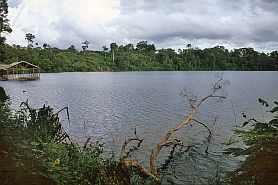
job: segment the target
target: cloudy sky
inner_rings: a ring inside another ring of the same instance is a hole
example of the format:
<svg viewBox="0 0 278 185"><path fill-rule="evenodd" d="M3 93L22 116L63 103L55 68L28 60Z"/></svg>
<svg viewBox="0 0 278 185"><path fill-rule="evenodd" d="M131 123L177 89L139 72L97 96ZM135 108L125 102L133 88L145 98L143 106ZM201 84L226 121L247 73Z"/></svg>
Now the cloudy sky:
<svg viewBox="0 0 278 185"><path fill-rule="evenodd" d="M82 42L86 40L91 43L89 48L95 50L101 50L103 45L109 46L112 41L120 44L132 43L135 44L143 39L155 44L157 48L185 48L189 42L195 47L203 48L218 45L223 45L230 49L242 47L252 47L260 51L269 51L278 50L278 0L8 0L9 6L9 17L13 32L7 36L7 43L12 44L28 45L25 39L25 34L29 32L36 36L35 41L41 45L45 43L49 44L54 47L67 48L72 44L79 48Z"/></svg>

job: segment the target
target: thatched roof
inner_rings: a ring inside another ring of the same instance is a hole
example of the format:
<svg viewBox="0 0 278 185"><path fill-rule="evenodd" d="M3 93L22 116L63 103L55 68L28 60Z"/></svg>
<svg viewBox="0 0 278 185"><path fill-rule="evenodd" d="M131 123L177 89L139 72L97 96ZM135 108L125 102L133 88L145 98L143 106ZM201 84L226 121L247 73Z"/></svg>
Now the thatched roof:
<svg viewBox="0 0 278 185"><path fill-rule="evenodd" d="M39 68L39 67L33 64L29 63L25 61L19 61L21 62L16 62L9 64L0 64L0 70L6 70L15 66L20 65L25 67L23 68Z"/></svg>

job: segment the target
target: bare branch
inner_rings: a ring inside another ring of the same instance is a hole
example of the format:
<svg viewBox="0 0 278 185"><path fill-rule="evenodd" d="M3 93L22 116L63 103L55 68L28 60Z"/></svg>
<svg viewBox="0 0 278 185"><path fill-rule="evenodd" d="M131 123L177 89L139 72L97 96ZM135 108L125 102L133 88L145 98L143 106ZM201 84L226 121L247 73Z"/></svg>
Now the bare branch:
<svg viewBox="0 0 278 185"><path fill-rule="evenodd" d="M3 154L8 154L9 152L2 150L0 150L0 152L5 153Z"/></svg>
<svg viewBox="0 0 278 185"><path fill-rule="evenodd" d="M208 150L211 142L213 131L215 127L216 121L217 123L218 118L216 117L214 120L213 125L212 132L211 130L211 135L209 136L207 142L208 140L207 146L205 152L207 156L209 154Z"/></svg>
<svg viewBox="0 0 278 185"><path fill-rule="evenodd" d="M180 128L187 124L194 118L196 114L198 109L202 104L204 102L208 99L213 98L217 98L222 99L226 97L217 94L222 88L223 85L227 85L229 81L223 81L221 77L215 84L213 87L212 91L206 96L198 102L197 103L196 98L192 97L189 97L187 93L183 91L185 97L187 97L187 98L190 103L192 109L190 114L177 125L169 130L161 140L155 147L151 152L150 161L150 165L151 173L156 176L157 174L157 167L156 160L158 155L162 149L163 147L168 146L171 144L178 143L175 141L171 141L170 138L174 132L178 131ZM211 132L209 128L202 123L200 121L200 125L201 124L207 128L211 136Z"/></svg>
<svg viewBox="0 0 278 185"><path fill-rule="evenodd" d="M182 91L181 94L186 97L191 106L191 112L186 118L181 121L174 127L168 130L168 131L156 146L152 149L150 157L150 171L147 170L140 164L135 160L125 160L127 154L125 150L128 144L132 141L138 141L138 147L143 140L139 138L136 133L136 126L134 130L135 138L126 139L122 146L120 156L120 164L126 167L131 167L137 170L140 176L144 178L148 178L150 177L154 179L160 185L160 180L157 176L158 170L156 162L158 154L159 154L163 147L173 146L173 153L176 146L181 146L181 150L184 146L188 148L184 151L188 151L192 146L185 146L181 140L171 139L171 136L185 125L190 123L190 121L194 121L199 124L203 125L208 131L209 133L208 140L209 143L212 135L212 131L203 123L194 118L196 116L198 108L202 105L202 103L211 98L225 99L226 97L217 93L222 89L223 86L228 84L228 81L223 81L221 76L218 81L214 85L210 93L199 101L198 102L196 96L191 96L187 94L186 90ZM208 149L207 146L206 153Z"/></svg>
<svg viewBox="0 0 278 185"><path fill-rule="evenodd" d="M158 178L147 170L140 164L139 165L138 161L134 160L125 160L121 162L121 164L127 167L130 167L136 169L141 177L146 178L152 178L157 182L155 183L160 184L160 179Z"/></svg>
<svg viewBox="0 0 278 185"><path fill-rule="evenodd" d="M89 144L89 143L91 139L91 137L87 138L87 139L83 147L83 149L86 149L88 144Z"/></svg>
<svg viewBox="0 0 278 185"><path fill-rule="evenodd" d="M212 132L211 131L205 124L200 121L199 121L196 119L192 119L192 121L196 121L195 122L200 124L206 128L208 130L209 134L208 138L210 138L212 136Z"/></svg>
<svg viewBox="0 0 278 185"><path fill-rule="evenodd" d="M166 142L168 143L163 144L163 146L167 147L173 145L184 147L191 147L194 145L184 145L182 141L177 139L173 139L173 140Z"/></svg>
<svg viewBox="0 0 278 185"><path fill-rule="evenodd" d="M170 136L176 131L180 129L182 126L186 124L195 116L197 109L193 108L192 107L192 112L188 117L183 120L175 127L169 130L166 134L162 139L158 145L151 151L150 162L151 173L155 175L157 175L157 167L156 162L157 156L165 144L167 144L169 141Z"/></svg>
<svg viewBox="0 0 278 185"><path fill-rule="evenodd" d="M168 155L168 159L165 160L164 164L163 164L158 168L158 172L160 172L168 168L170 164L170 163L179 158L179 157L174 155L175 151L177 145L173 145L172 148L172 149L169 156ZM188 151L190 148L194 146L195 145L186 145L188 146L182 145L178 153L179 153L179 156L184 153ZM186 149L182 151L183 147L186 147Z"/></svg>
<svg viewBox="0 0 278 185"><path fill-rule="evenodd" d="M182 141L175 139L171 141L166 142L168 143L163 144L163 146L168 146L175 145L184 146Z"/></svg>
<svg viewBox="0 0 278 185"><path fill-rule="evenodd" d="M54 114L57 115L64 110L66 110L68 121L70 125L70 120L69 111L68 107L65 107L63 108Z"/></svg>
<svg viewBox="0 0 278 185"><path fill-rule="evenodd" d="M138 141L138 145L139 144L144 140L142 139L141 139L137 137L138 138L130 138L125 140L122 146L120 156L120 161L123 161L125 157L125 150L127 145L132 141Z"/></svg>
<svg viewBox="0 0 278 185"><path fill-rule="evenodd" d="M213 95L209 97L214 98L224 99L227 97L225 96L219 96Z"/></svg>

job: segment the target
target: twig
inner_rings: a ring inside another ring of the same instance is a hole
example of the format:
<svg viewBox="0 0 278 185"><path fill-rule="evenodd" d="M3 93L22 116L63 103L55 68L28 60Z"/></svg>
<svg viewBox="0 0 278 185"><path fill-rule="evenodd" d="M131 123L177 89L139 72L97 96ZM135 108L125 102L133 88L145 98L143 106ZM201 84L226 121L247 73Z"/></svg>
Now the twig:
<svg viewBox="0 0 278 185"><path fill-rule="evenodd" d="M87 139L83 147L83 149L86 149L88 144L89 144L89 143L91 139L91 137L87 138Z"/></svg>
<svg viewBox="0 0 278 185"><path fill-rule="evenodd" d="M230 101L231 103L233 112L235 125L236 125L236 121L237 119L234 106L232 101Z"/></svg>
<svg viewBox="0 0 278 185"><path fill-rule="evenodd" d="M1 150L0 151L1 152L5 154L8 154L9 152Z"/></svg>
<svg viewBox="0 0 278 185"><path fill-rule="evenodd" d="M123 161L125 157L125 149L128 144L132 141L138 141L138 146L141 142L142 144L143 139L141 139L137 137L138 138L130 138L125 140L121 148L120 159L120 161Z"/></svg>
<svg viewBox="0 0 278 185"><path fill-rule="evenodd" d="M210 138L212 136L212 132L211 131L205 124L200 121L199 121L196 119L192 119L192 121L196 121L195 122L200 124L206 128L208 130L209 134L208 138Z"/></svg>
<svg viewBox="0 0 278 185"><path fill-rule="evenodd" d="M125 161L121 161L121 165L122 164L127 167L131 167L136 169L139 173L141 177L145 178L149 178L150 177L154 179L157 183L158 184L160 184L160 179L158 178L147 170L140 164L139 165L138 161L134 160L123 160Z"/></svg>
<svg viewBox="0 0 278 185"><path fill-rule="evenodd" d="M58 115L61 111L66 110L67 114L67 116L69 124L70 124L69 110L68 107L65 107L63 108L54 114Z"/></svg>

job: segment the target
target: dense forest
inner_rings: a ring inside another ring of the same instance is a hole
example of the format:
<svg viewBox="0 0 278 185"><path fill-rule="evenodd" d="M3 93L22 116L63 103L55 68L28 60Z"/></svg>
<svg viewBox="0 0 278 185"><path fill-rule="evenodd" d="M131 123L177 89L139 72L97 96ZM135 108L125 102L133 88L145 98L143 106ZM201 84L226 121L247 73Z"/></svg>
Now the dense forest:
<svg viewBox="0 0 278 185"><path fill-rule="evenodd" d="M231 50L226 49L222 46L216 46L212 48L208 48L204 49L194 48L189 44L183 49L176 51L170 48L164 49L156 49L154 45L144 41L138 42L135 47L132 43L118 46L116 43L111 43L110 48L103 46L103 51L93 51L87 50L89 42L85 41L82 46L83 50L81 51L76 50L73 44L67 49L60 49L55 47L51 47L47 44L43 44L43 47L33 46L32 39L26 48L18 45L10 45L6 44L1 46L0 50L2 63L10 63L23 60L40 66L43 72L58 72L81 71L217 71L221 70L254 71L269 71L278 70L278 51L274 51L270 53L257 52L252 48L243 48ZM28 39L28 34L25 35Z"/></svg>
<svg viewBox="0 0 278 185"><path fill-rule="evenodd" d="M278 51L274 51L269 53L258 52L251 48L242 48L231 50L226 49L224 46L216 46L212 48L200 49L189 44L186 45L184 49L175 50L170 48L157 49L154 44L150 44L146 41L138 42L135 46L131 43L118 46L117 43L111 43L109 48L103 45L103 51L92 51L88 50L90 42L86 41L82 42L82 51L78 51L74 45L70 45L68 49L61 49L53 47L46 43L40 45L33 40L37 37L31 33L26 33L25 37L27 45L26 47L18 45L9 45L4 42L6 41L5 34L11 33L12 29L9 23L8 14L8 5L7 0L0 0L0 63L7 64L23 60L38 65L42 70L42 72L58 72L81 71L197 71L242 70L246 71L253 70L267 70L272 71L278 69Z"/></svg>

